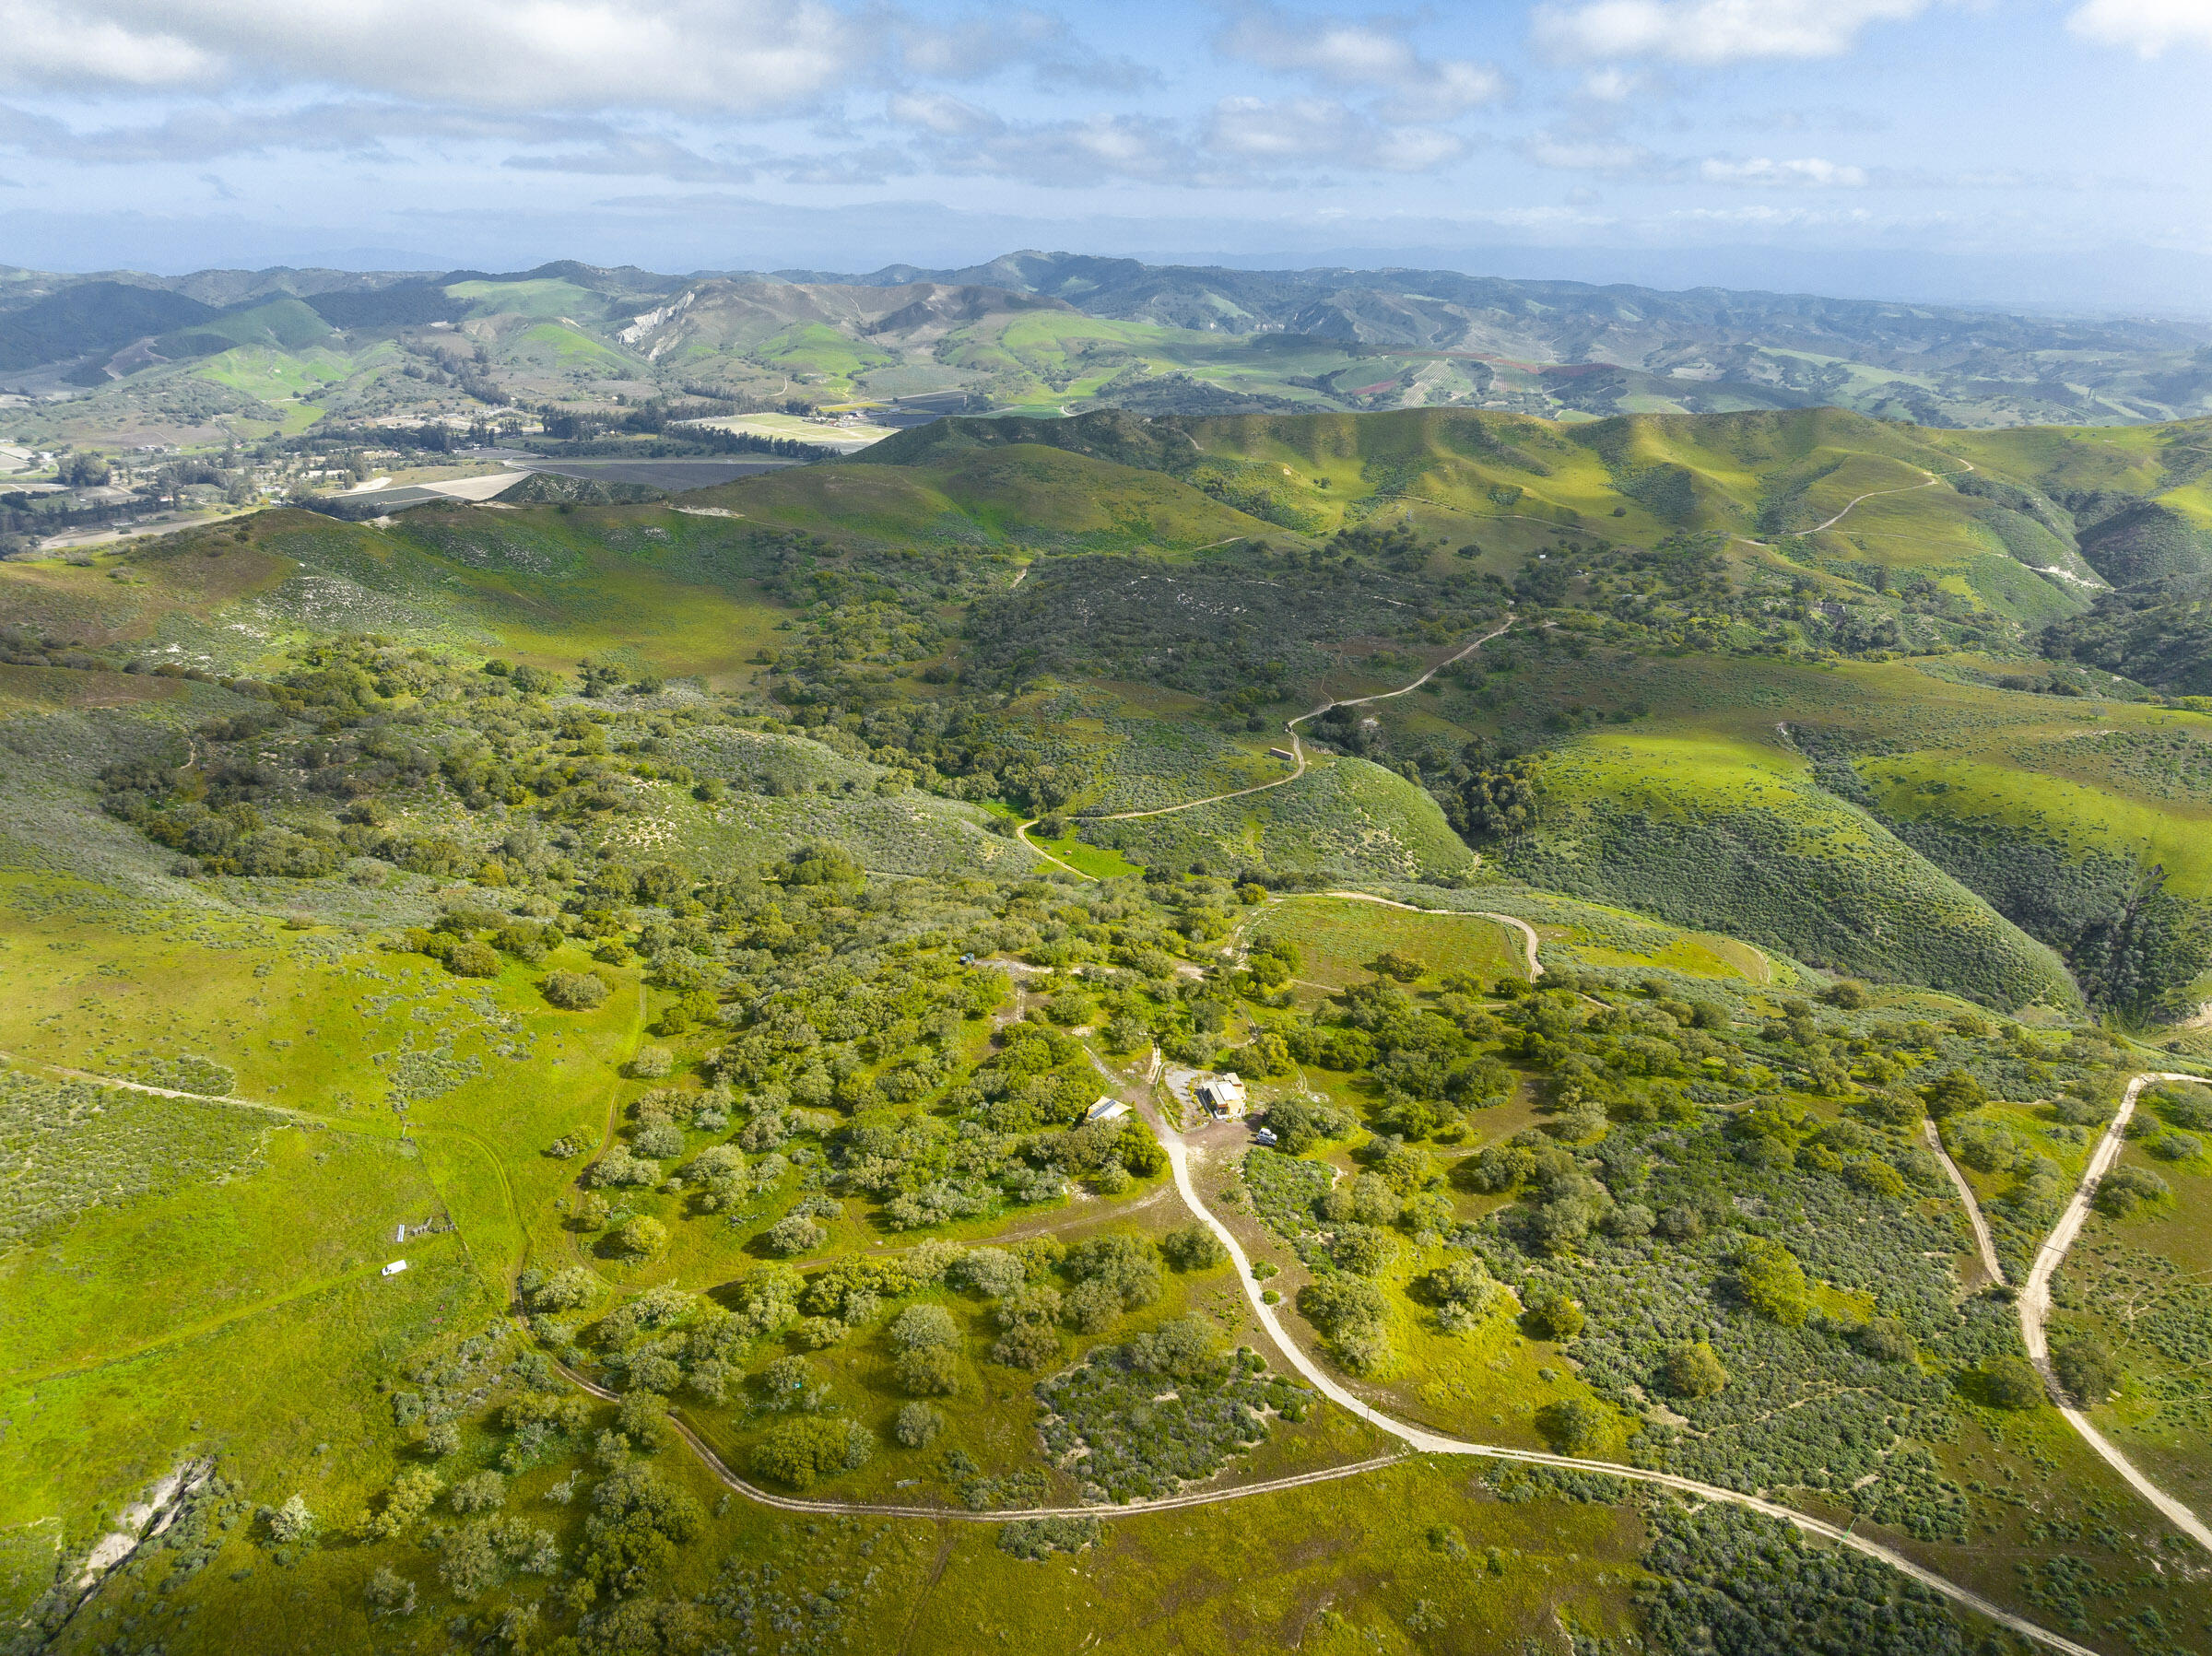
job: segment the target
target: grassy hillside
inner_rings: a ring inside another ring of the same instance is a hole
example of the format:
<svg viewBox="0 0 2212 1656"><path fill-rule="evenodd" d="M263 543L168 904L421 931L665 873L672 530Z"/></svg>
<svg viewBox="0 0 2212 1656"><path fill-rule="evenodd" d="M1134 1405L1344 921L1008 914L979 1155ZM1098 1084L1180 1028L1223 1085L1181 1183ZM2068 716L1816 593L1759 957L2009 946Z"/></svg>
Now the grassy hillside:
<svg viewBox="0 0 2212 1656"><path fill-rule="evenodd" d="M801 468L697 493L702 501L738 503L749 518L809 529L831 523L840 534L913 538L977 546L1094 550L1147 547L1179 551L1266 533L1269 525L1171 479L1041 444L949 455L940 464L890 470L842 466Z"/></svg>
<svg viewBox="0 0 2212 1656"><path fill-rule="evenodd" d="M1780 948L1846 974L1916 980L2012 1009L2038 999L2063 1007L2076 993L2061 960L2014 928L1967 888L1932 869L1877 823L1822 792L1798 763L1749 744L1653 734L1592 737L1559 754L1546 766L1535 827L1500 849L1506 864L1538 885L1617 901L1674 920Z"/></svg>
<svg viewBox="0 0 2212 1656"><path fill-rule="evenodd" d="M2012 1266L2040 1247L2131 1073L2212 1060L2212 1034L2176 1021L2206 989L2208 714L2158 688L2042 653L2044 620L2086 605L2032 558L2082 556L2087 517L2029 473L2097 459L2024 436L1995 495L1960 492L1947 439L1830 414L1588 424L1430 413L938 424L860 464L798 466L667 502L429 507L378 525L286 511L81 558L0 562L0 1597L14 1650L840 1648L1514 1649L1572 1634L1648 1650L1976 1650L1990 1631L1861 1555L1814 1549L1724 1499L1691 1506L1619 1475L1656 1468L1851 1526L2041 1625L2194 1627L2212 1607L2174 1533L2046 1404L1922 1119L1933 1108ZM2200 1145L2145 1137L2136 1205L2070 1265L2060 1324L2120 1338L2097 1307L2195 1260L2183 1235ZM2153 1474L2198 1489L2185 1294L2129 1333L2108 1415ZM1308 1386L1254 1301L1369 1409L1478 1443L1572 1455L1576 1469L1383 1458L1399 1441ZM610 324L557 272L460 296L559 329ZM943 1514L780 1511L722 1484L677 1423L737 1475L784 1495ZM1251 1120L1201 1123L1190 1080L1233 1068L1251 1085ZM1183 1122L1188 1188L1253 1263L1241 1277L1172 1177L1163 1138ZM1239 1499L1150 1512L1123 1503L1178 1492ZM2187 1101L2154 1105L2161 1133L2194 1134Z"/></svg>
<svg viewBox="0 0 2212 1656"><path fill-rule="evenodd" d="M2200 439L2193 427L2103 442L2093 434L1982 434L1964 443L1836 413L1625 420L1572 428L1433 410L1373 417L946 421L883 444L866 470L924 470L1040 439L1097 461L1181 477L1284 525L1262 551L1218 552L1168 588L1111 563L1050 562L989 611L964 659L971 673L1015 660L1066 676L1152 677L1202 696L1265 695L1265 726L1331 695L1362 695L1400 685L1508 593L1520 605L1515 632L1412 698L1378 704L1335 745L1417 773L1449 805L1457 775L1555 749L1553 815L1512 858L1541 858L1546 878L1595 895L1640 863L1650 907L1729 930L1772 902L1788 920L1763 936L1809 956L2016 999L2070 992L2051 975L2054 948L2100 1004L2135 1018L2173 1017L2202 1001L2212 954L2194 854L2190 713L2144 706L2127 681L2036 653L2048 641L2122 667L2131 648L2167 660L2194 646L2163 633L2159 585L2112 592L2092 560L2102 545L2080 524L2194 475ZM1694 757L1715 736L1733 753L1771 749L1783 723L1815 762L1776 758L1799 779L1793 790L1747 789L1730 759L1696 809L1653 828L1645 799L1616 805L1645 763L1606 764L1590 727L1634 721ZM1974 786L1870 788L1861 775L1873 753L1940 782L1965 763L2010 774L2010 806ZM1873 911L1821 912L1843 890L1902 912L1931 901L1943 924L1892 931ZM2104 765L2076 738L2107 727L2173 752ZM2154 605L2121 640L2102 617L2132 603ZM1251 824L1210 835L1218 845L1258 843ZM1297 551L1318 537L1352 565ZM1866 870L1900 883L1877 900Z"/></svg>
<svg viewBox="0 0 2212 1656"><path fill-rule="evenodd" d="M2105 429L2204 416L2209 396L2198 328L2138 321L2093 323L1759 294L1678 293L1475 278L1455 272L1196 270L1029 253L961 271L674 276L561 261L526 272L359 276L334 271L204 272L180 278L86 278L19 271L0 292L0 364L70 398L18 411L16 437L112 448L176 440L210 447L391 414L466 417L500 405L618 415L642 399L707 393L746 409L807 410L904 398L1053 417L1105 407L1142 416L1359 414L1441 406L1571 421L1793 413L1833 405L1885 421L1980 429L2079 420Z"/></svg>

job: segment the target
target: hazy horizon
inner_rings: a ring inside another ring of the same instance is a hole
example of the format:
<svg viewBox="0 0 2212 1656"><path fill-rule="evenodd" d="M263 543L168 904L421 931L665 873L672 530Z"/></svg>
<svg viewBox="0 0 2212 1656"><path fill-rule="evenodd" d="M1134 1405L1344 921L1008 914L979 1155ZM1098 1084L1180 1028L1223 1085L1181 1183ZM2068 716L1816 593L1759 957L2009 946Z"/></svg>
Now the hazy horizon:
<svg viewBox="0 0 2212 1656"><path fill-rule="evenodd" d="M2212 238L2199 169L2212 121L2198 89L2212 40L2212 11L2171 0L1513 0L1435 12L1317 11L1255 4L983 15L931 0L885 6L513 4L431 10L416 0L362 0L305 18L267 0L0 2L0 262L53 270L329 264L346 268L525 268L559 257L668 270L961 266L1024 247L1254 268L1389 264L1666 288L1713 286L1994 307L2196 314L2211 308Z"/></svg>

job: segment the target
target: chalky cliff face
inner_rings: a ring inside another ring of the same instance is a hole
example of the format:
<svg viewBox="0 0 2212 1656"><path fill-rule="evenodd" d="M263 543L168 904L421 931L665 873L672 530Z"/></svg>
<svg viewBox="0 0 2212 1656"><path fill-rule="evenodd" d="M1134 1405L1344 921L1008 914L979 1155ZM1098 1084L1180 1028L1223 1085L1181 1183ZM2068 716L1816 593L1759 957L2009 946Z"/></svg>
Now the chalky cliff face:
<svg viewBox="0 0 2212 1656"><path fill-rule="evenodd" d="M1969 1650L1978 1617L2045 1649L2212 1616L2190 1549L2212 1492L2196 1423L2211 1048L2202 809L2212 767L2188 426L2102 434L1922 430L1830 411L1581 423L1423 409L1371 416L938 420L867 451L660 499L429 504L375 523L283 509L97 553L0 562L0 1129L7 1142L6 1524L26 1649L411 1648L442 1627L571 1650L1081 1647L1114 1617L1139 1641L1224 1651L1346 1636L1490 1650L1574 1629L1647 1649ZM703 297L652 332L705 326Z"/></svg>

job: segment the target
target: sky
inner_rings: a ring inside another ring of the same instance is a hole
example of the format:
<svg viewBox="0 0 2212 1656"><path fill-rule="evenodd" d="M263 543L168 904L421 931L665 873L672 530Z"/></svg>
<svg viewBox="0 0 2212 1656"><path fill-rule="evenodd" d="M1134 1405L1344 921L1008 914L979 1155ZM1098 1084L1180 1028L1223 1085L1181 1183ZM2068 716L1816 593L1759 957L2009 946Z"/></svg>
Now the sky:
<svg viewBox="0 0 2212 1656"><path fill-rule="evenodd" d="M558 257L672 271L956 267L1022 247L1242 265L1391 264L1679 287L1700 284L2065 309L2212 312L2212 0L1490 0L1375 10L1202 1L978 6L953 0L0 0L0 264L60 270L329 264L356 268L524 268Z"/></svg>

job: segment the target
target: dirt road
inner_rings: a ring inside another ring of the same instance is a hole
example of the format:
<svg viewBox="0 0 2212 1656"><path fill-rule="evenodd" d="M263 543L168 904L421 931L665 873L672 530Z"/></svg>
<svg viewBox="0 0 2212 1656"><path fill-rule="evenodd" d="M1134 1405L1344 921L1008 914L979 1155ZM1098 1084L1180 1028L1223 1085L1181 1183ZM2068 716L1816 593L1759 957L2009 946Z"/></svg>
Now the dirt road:
<svg viewBox="0 0 2212 1656"><path fill-rule="evenodd" d="M1309 766L1295 727L1339 707L1359 706L1408 694L1432 679L1439 673L1512 628L1513 618L1510 617L1501 626L1466 644L1401 688L1363 697L1335 699L1286 722L1286 729L1291 739L1295 768L1289 775L1253 786L1165 807L1112 814L1101 819L1111 821L1141 819L1169 815L1287 785L1301 777Z"/></svg>
<svg viewBox="0 0 2212 1656"><path fill-rule="evenodd" d="M1319 895L1343 899L1365 901L1416 913L1452 916L1468 916L1487 919L1516 930L1523 938L1525 968L1532 981L1542 976L1544 969L1538 958L1539 937L1530 923L1517 917L1490 911L1426 909L1365 893L1347 890L1332 890Z"/></svg>
<svg viewBox="0 0 2212 1656"><path fill-rule="evenodd" d="M1223 1243L1236 1266L1250 1308L1284 1357L1309 1384L1374 1427L1425 1453L1475 1456L1593 1473L1664 1486L1702 1499L1743 1506L1884 1562L1952 1601L2029 1638L2076 1656L2095 1656L2088 1649L2006 1610L1879 1543L1759 1497L1656 1471L1460 1440L1402 1423L1376 1410L1325 1372L1285 1331L1274 1308L1265 1303L1249 1260L1233 1233L1203 1204L1191 1176L1188 1152L1181 1135L1147 1105L1146 1113L1169 1155L1173 1178L1186 1205Z"/></svg>
<svg viewBox="0 0 2212 1656"><path fill-rule="evenodd" d="M1975 1238L1983 1267L1993 1284L2003 1285L2005 1276L1994 1248L1994 1241L1970 1184L1943 1145L1938 1129L1933 1121L1923 1121L1924 1133L1931 1149L1944 1166L1962 1202Z"/></svg>
<svg viewBox="0 0 2212 1656"><path fill-rule="evenodd" d="M2081 1230L2099 1183L2115 1163L2124 1144L2124 1133L2141 1092L2153 1082L2167 1080L2202 1083L2201 1077L2171 1073L2146 1073L2131 1079L2120 1109L2090 1160L2072 1200L2038 1253L2017 1301L2022 1335L2030 1357L2060 1412L2091 1449L2170 1521L2212 1552L2212 1530L2189 1507L2159 1489L2089 1422L2084 1414L2068 1404L2051 1368L2044 1325L2050 1310L2051 1279Z"/></svg>

